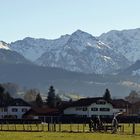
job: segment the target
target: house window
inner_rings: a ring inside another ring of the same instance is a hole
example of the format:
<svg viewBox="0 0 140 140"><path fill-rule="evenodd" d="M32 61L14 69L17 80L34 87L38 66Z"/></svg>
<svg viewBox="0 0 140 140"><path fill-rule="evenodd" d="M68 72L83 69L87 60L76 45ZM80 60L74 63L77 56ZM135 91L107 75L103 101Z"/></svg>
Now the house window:
<svg viewBox="0 0 140 140"><path fill-rule="evenodd" d="M110 111L110 108L100 108L100 111Z"/></svg>
<svg viewBox="0 0 140 140"><path fill-rule="evenodd" d="M16 108L12 108L12 112L17 112L19 110Z"/></svg>
<svg viewBox="0 0 140 140"><path fill-rule="evenodd" d="M91 108L91 111L98 111L98 108Z"/></svg>
<svg viewBox="0 0 140 140"><path fill-rule="evenodd" d="M22 108L22 112L27 112L27 108Z"/></svg>
<svg viewBox="0 0 140 140"><path fill-rule="evenodd" d="M85 107L81 110L86 111L87 111L87 107Z"/></svg>

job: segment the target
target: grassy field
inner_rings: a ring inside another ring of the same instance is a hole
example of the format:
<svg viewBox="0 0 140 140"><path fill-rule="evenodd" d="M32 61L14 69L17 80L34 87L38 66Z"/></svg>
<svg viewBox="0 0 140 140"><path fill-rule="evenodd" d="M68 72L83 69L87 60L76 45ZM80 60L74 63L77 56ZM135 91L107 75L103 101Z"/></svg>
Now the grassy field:
<svg viewBox="0 0 140 140"><path fill-rule="evenodd" d="M62 125L61 131L62 130L63 132L46 132L47 130L47 126L45 126L45 132L16 132L0 131L0 140L140 140L140 124L136 124L135 130L136 128L136 134L134 135L132 135L132 124L125 124L124 127L124 132L118 131L118 133L116 134L111 134L111 132L106 133L104 132L97 133L93 132L89 133L88 130L89 130L88 125L86 125L84 134L82 131L83 131L83 125L76 125L76 124L71 126L69 125ZM2 129L7 130L7 128L14 130L15 128L15 126L13 125L8 125L10 126L4 125ZM21 130L23 129L23 125L16 125L16 128L17 130ZM36 130L37 127L34 125L32 125L32 129L35 130ZM25 130L29 129L30 126L26 125L24 126L27 129ZM39 130L43 129L42 128L42 125L39 125ZM68 130L72 129L75 132L71 132ZM58 127L57 126L57 131L58 131ZM65 132L65 131L69 131L70 132Z"/></svg>
<svg viewBox="0 0 140 140"><path fill-rule="evenodd" d="M97 133L74 133L58 132L0 132L0 140L46 140L44 139L49 140L140 140L140 136L134 135L130 135L114 134Z"/></svg>

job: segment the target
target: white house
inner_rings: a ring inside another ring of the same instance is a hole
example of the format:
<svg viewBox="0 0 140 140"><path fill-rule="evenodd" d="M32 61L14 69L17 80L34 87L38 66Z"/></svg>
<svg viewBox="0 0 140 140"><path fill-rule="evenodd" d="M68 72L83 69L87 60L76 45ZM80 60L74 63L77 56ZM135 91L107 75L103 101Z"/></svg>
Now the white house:
<svg viewBox="0 0 140 140"><path fill-rule="evenodd" d="M7 118L14 118L21 119L23 114L24 114L31 108L29 104L23 100L21 99L14 99L12 102L6 105L0 105L0 119Z"/></svg>
<svg viewBox="0 0 140 140"><path fill-rule="evenodd" d="M127 107L128 102L125 101L121 99L122 100L113 100L107 101L105 100L101 97L98 97L94 98L84 98L77 101L71 102L64 110L64 114L67 115L78 115L88 117L100 116L104 117L108 116L112 116L116 113L121 111L122 112L127 112Z"/></svg>

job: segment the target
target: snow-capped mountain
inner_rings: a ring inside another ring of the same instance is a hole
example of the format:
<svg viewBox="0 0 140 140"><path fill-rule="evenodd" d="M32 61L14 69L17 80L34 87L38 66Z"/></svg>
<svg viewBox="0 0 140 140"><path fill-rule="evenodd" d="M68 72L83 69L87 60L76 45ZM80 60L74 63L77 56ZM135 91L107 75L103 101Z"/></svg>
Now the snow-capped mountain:
<svg viewBox="0 0 140 140"><path fill-rule="evenodd" d="M8 46L8 44L2 41L0 41L0 63L7 64L20 64L18 63L22 64L20 63L25 64L29 64L30 62L23 57L23 56L19 54L15 51L11 50Z"/></svg>
<svg viewBox="0 0 140 140"><path fill-rule="evenodd" d="M44 66L48 66L62 68L67 70L80 72L89 73L95 73L99 74L108 73L112 72L117 69L121 69L126 67L129 65L129 61L122 55L119 53L114 51L110 46L105 44L96 37L92 36L92 35L87 33L80 30L76 31L70 35L65 35L60 37L60 38L52 40L42 39L26 38L22 40L17 41L10 44L10 49L16 51L21 54L26 58L39 65Z"/></svg>
<svg viewBox="0 0 140 140"><path fill-rule="evenodd" d="M102 41L107 44L115 51L120 53L125 56L128 60L134 63L135 62L140 59L140 28L136 29L126 30L119 31L113 30L109 32L103 34L98 38Z"/></svg>
<svg viewBox="0 0 140 140"><path fill-rule="evenodd" d="M99 74L112 72L113 71L117 69L124 68L124 66L128 66L129 63L125 57L118 53L115 53L109 46L105 44L95 37L90 34L87 33L80 30L78 30L71 35L70 35L67 41L63 45L61 44L57 46L58 47L52 45L52 46L48 48L46 52L39 58L37 60L37 64L44 66L48 66L55 67L63 68L71 71L75 71L87 73L94 73L94 72Z"/></svg>
<svg viewBox="0 0 140 140"><path fill-rule="evenodd" d="M11 49L16 51L22 55L26 58L32 61L36 61L36 59L37 59L45 52L50 48L52 47L52 46L57 48L59 46L63 46L67 41L69 37L69 35L64 35L66 36L62 36L58 39L53 40L41 39L37 39L28 37L22 40L19 40L10 44L10 47Z"/></svg>

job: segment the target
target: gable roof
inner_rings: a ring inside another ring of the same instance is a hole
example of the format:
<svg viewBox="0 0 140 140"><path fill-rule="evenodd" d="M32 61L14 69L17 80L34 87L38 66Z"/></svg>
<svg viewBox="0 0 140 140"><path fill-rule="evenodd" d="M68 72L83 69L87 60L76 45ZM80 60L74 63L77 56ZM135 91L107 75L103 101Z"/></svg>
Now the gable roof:
<svg viewBox="0 0 140 140"><path fill-rule="evenodd" d="M104 98L102 97L95 97L93 98L82 98L76 101L73 101L65 103L61 106L65 107L63 108L72 107L84 106L88 106L92 104L93 103L95 103L99 100L104 100Z"/></svg>
<svg viewBox="0 0 140 140"><path fill-rule="evenodd" d="M83 98L73 102L73 105L76 106L88 106L92 104L93 103L95 103L99 100L105 100L101 97L96 97L92 98Z"/></svg>
<svg viewBox="0 0 140 140"><path fill-rule="evenodd" d="M8 106L30 106L27 102L22 99L18 98L16 99L12 99L14 100L10 103L9 104Z"/></svg>
<svg viewBox="0 0 140 140"><path fill-rule="evenodd" d="M10 101L6 101L0 100L0 107L4 107L13 106L29 106L31 105L27 103L27 102L20 98L15 98L17 99L11 99Z"/></svg>
<svg viewBox="0 0 140 140"><path fill-rule="evenodd" d="M102 100L104 100L109 103L112 104L113 107L116 108L124 108L129 107L132 105L127 101L126 101L123 99L118 99L106 100L102 97L95 97L93 98L83 98L76 101L68 102L64 104L63 103L63 107L64 109L70 107L86 106L88 106L94 103L97 103L97 101Z"/></svg>

